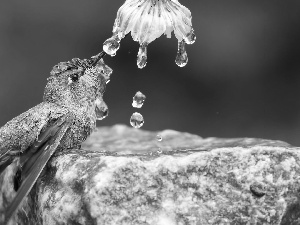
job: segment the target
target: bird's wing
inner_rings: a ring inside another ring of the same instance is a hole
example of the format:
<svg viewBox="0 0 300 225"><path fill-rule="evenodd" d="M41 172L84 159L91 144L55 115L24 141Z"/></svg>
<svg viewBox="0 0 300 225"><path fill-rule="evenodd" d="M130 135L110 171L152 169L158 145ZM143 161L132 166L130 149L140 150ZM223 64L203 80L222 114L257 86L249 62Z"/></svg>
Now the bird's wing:
<svg viewBox="0 0 300 225"><path fill-rule="evenodd" d="M31 146L38 137L41 132L42 128L48 124L50 118L55 114L55 115L60 113L60 115L57 115L57 118L67 113L56 107L52 104L46 103L43 102L9 121L4 126L0 128L0 175L12 161L23 152L27 150L29 146ZM58 113L55 112L58 111Z"/></svg>
<svg viewBox="0 0 300 225"><path fill-rule="evenodd" d="M20 161L22 168L21 175L22 173L22 183L14 199L11 203L6 210L5 215L5 219L6 223L8 223L24 199L30 191L43 169L48 161L59 145L62 138L73 122L73 118L71 114L66 114L58 119L45 129L45 131L40 134L37 140L33 143L28 151L23 155L21 157Z"/></svg>

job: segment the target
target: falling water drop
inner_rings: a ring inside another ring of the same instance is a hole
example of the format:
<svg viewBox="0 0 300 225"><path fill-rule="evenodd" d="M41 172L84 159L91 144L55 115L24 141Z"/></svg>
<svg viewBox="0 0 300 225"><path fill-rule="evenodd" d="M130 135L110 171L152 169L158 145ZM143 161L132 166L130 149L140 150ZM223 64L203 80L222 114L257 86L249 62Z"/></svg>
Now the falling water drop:
<svg viewBox="0 0 300 225"><path fill-rule="evenodd" d="M193 29L191 31L187 36L185 40L187 44L193 44L196 40L196 36Z"/></svg>
<svg viewBox="0 0 300 225"><path fill-rule="evenodd" d="M111 56L115 56L118 49L119 49L120 45L120 40L118 35L113 35L112 37L106 40L103 44L103 50L108 54Z"/></svg>
<svg viewBox="0 0 300 225"><path fill-rule="evenodd" d="M147 62L147 47L148 43L143 43L142 45L141 43L139 50L137 58L137 64L138 68L142 69L143 68L146 66Z"/></svg>
<svg viewBox="0 0 300 225"><path fill-rule="evenodd" d="M136 108L140 108L142 107L144 102L146 98L146 96L139 91L138 91L133 98L132 106Z"/></svg>
<svg viewBox="0 0 300 225"><path fill-rule="evenodd" d="M97 98L95 102L96 106L95 109L96 115L96 119L98 120L102 120L107 117L109 112L108 108L106 104L102 99L98 98Z"/></svg>
<svg viewBox="0 0 300 225"><path fill-rule="evenodd" d="M185 47L185 41L183 40L179 42L178 43L178 50L175 62L176 62L176 63L179 67L183 67L186 66L187 62L188 62L188 58L187 53Z"/></svg>
<svg viewBox="0 0 300 225"><path fill-rule="evenodd" d="M158 142L162 141L162 136L161 135L157 135L156 137L157 141L160 141Z"/></svg>
<svg viewBox="0 0 300 225"><path fill-rule="evenodd" d="M135 128L139 128L143 126L144 122L143 116L139 113L135 112L136 113L133 113L130 119L130 124Z"/></svg>

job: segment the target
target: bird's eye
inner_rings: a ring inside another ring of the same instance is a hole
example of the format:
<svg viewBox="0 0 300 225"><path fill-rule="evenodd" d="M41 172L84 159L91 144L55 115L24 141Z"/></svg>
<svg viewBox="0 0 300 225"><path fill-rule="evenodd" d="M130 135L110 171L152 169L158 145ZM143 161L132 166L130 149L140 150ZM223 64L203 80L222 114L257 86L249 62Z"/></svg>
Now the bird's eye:
<svg viewBox="0 0 300 225"><path fill-rule="evenodd" d="M77 74L72 74L70 77L72 81L73 82L77 82L79 79L79 75Z"/></svg>

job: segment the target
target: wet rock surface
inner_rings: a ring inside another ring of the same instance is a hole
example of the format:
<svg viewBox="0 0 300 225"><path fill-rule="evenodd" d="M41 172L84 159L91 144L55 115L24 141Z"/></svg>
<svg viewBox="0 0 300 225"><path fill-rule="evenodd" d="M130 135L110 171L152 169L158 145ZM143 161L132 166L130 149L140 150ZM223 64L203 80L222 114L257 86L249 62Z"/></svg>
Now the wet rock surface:
<svg viewBox="0 0 300 225"><path fill-rule="evenodd" d="M152 132L131 128L121 125L99 128L83 145L81 150L69 150L58 154L52 158L42 176L19 211L16 218L19 224L115 224L183 225L188 224L202 225L211 224L300 224L300 148L294 147L284 142L249 138L228 139L208 138L204 139L196 135L168 130L160 132ZM162 141L157 141L157 135L162 136ZM4 195L2 189L2 201Z"/></svg>

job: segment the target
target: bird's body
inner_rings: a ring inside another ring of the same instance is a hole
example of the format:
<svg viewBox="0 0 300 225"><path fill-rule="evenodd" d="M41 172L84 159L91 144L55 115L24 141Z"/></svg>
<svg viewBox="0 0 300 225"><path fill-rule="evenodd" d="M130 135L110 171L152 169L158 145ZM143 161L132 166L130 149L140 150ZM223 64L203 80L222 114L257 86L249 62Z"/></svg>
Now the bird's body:
<svg viewBox="0 0 300 225"><path fill-rule="evenodd" d="M2 214L0 200L0 222L8 223L8 222L31 189L48 161L53 153L72 148L80 148L81 143L89 136L96 127L96 120L104 118L107 113L107 109L102 97L106 86L107 78L105 72L106 66L101 59L103 56L99 55L89 60L85 60L73 59L71 62L61 63L54 67L49 78L44 94L43 102L16 117L0 128L0 179L3 172L13 161L17 168L13 171L17 171L8 182L2 179L3 182L14 183L13 187L17 192L15 197L12 202L2 201Z"/></svg>
<svg viewBox="0 0 300 225"><path fill-rule="evenodd" d="M34 141L38 138L39 134L43 132L51 123L51 121L55 121L64 116L70 114L74 119L74 124L72 124L60 142L57 150L62 149L71 148L79 146L96 127L96 122L95 109L89 113L82 107L73 108L62 107L53 103L43 102L21 114L5 124L4 126L0 128L0 149L5 149L9 155L14 155L18 156L32 145Z"/></svg>

